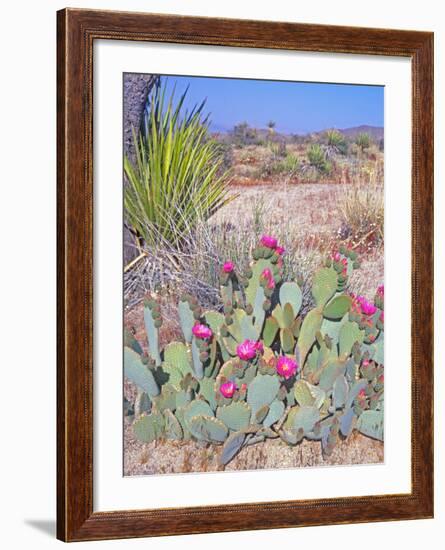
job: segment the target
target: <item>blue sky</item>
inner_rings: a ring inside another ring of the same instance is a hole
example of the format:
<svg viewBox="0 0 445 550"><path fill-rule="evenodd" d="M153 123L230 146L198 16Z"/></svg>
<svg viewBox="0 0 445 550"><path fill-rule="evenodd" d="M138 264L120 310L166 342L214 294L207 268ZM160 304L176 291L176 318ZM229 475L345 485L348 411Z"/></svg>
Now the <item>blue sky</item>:
<svg viewBox="0 0 445 550"><path fill-rule="evenodd" d="M245 121L254 127L264 128L269 120L275 121L277 131L287 133L304 133L331 128L346 128L365 124L373 126L383 126L384 118L384 88L380 86L368 86L344 84L333 84L216 78L204 77L163 76L162 81L167 84L167 96L176 87L175 97L179 97L189 85L186 104L189 108L207 98L205 112L210 114L212 131L227 131L232 129L235 124Z"/></svg>

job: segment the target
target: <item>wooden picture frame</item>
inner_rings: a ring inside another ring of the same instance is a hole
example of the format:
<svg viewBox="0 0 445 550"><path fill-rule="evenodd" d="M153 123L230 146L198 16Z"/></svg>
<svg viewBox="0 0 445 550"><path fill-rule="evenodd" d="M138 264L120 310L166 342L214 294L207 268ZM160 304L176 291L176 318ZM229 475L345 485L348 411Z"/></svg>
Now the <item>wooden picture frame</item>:
<svg viewBox="0 0 445 550"><path fill-rule="evenodd" d="M433 34L426 32L221 19L69 9L57 13L58 207L58 381L57 430L58 434L57 491L57 537L65 541L74 541L293 527L302 526L426 518L433 517L433 103ZM211 45L405 57L411 59L412 69L412 360L411 492L404 494L256 503L252 504L105 512L93 512L93 172L92 153L93 109L92 85L93 73L93 42L98 39Z"/></svg>

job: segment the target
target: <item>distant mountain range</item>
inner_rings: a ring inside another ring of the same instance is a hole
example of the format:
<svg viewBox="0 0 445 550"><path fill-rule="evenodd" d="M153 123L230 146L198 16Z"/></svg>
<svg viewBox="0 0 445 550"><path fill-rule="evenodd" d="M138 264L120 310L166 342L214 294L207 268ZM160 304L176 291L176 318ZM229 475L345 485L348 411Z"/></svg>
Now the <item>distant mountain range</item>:
<svg viewBox="0 0 445 550"><path fill-rule="evenodd" d="M384 137L384 128L379 126L363 125L352 127L337 130L345 136L346 138L353 139L360 133L368 133L376 142ZM224 130L222 127L218 129L216 128L212 128L212 133L219 136L220 139L224 139L223 136L228 136L231 131ZM260 138L266 139L270 134L269 129L259 128L255 128L256 134ZM293 134L276 131L274 133L275 138L280 137L286 141L290 141ZM321 135L331 128L327 128L316 132L310 132L306 134L296 134L302 136L306 135Z"/></svg>
<svg viewBox="0 0 445 550"><path fill-rule="evenodd" d="M375 140L381 140L384 136L384 127L365 125L361 125L359 126L343 129L339 129L337 130L345 136L345 137L352 138L356 137L359 133L367 133Z"/></svg>

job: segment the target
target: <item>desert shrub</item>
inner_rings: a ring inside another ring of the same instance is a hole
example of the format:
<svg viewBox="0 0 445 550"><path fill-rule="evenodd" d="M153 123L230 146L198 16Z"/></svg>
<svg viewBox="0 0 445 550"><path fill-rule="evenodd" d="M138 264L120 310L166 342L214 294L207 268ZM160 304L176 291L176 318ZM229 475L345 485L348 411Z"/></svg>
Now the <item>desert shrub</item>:
<svg viewBox="0 0 445 550"><path fill-rule="evenodd" d="M278 141L270 141L268 142L269 148L274 156L279 157L285 157L287 153L287 150L286 143L283 139Z"/></svg>
<svg viewBox="0 0 445 550"><path fill-rule="evenodd" d="M272 120L270 120L269 122L268 120L267 127L270 135L274 134L276 125L276 122Z"/></svg>
<svg viewBox="0 0 445 550"><path fill-rule="evenodd" d="M284 158L280 160L275 164L275 169L278 174L284 173L291 175L289 176L295 175L298 171L300 165L299 158L294 154L288 153Z"/></svg>
<svg viewBox="0 0 445 550"><path fill-rule="evenodd" d="M262 442L267 438L280 438L287 445L296 446L304 439L320 442L324 459L331 455L337 443L356 430L369 437L383 441L384 405L384 291L381 285L372 300L350 294L347 287L350 276L360 265L356 252L343 248L326 258L324 266L315 271L311 288L314 307L305 314L301 312L303 297L298 281L283 282L283 250L274 236L262 235L252 251L252 260L246 270L227 259L217 267L223 311L206 310L194 295L182 295L177 306L183 338L160 347L160 330L164 320L155 295L145 302L144 313L148 353L144 353L141 344L129 333L125 334L124 375L138 387L137 398L127 409L132 417L134 436L145 444L160 440L194 440L223 447L218 461L222 467L228 464L244 446Z"/></svg>
<svg viewBox="0 0 445 550"><path fill-rule="evenodd" d="M284 158L271 158L266 161L256 170L255 175L256 178L261 179L279 175L287 175L290 177L294 177L298 172L300 165L299 157L292 153L286 153Z"/></svg>
<svg viewBox="0 0 445 550"><path fill-rule="evenodd" d="M242 122L236 125L235 125L231 133L231 138L234 145L238 147L242 147L250 145L258 144L258 134L256 129L250 127L247 122Z"/></svg>
<svg viewBox="0 0 445 550"><path fill-rule="evenodd" d="M334 129L326 131L326 135L327 151L327 156L331 156L337 154L346 155L348 151L348 146L346 141L343 135L338 131Z"/></svg>
<svg viewBox="0 0 445 550"><path fill-rule="evenodd" d="M192 109L190 113L184 112L183 106L187 91L182 95L177 103L174 102L174 91L167 103L165 99L165 89L157 85L153 92L143 131L138 135L134 135L136 154L136 161L134 165L127 156L124 160L124 168L127 181L124 192L125 217L130 226L144 239L147 244L152 246L158 238L177 246L182 242L184 230L194 226L195 220L208 218L228 201L227 188L227 173L221 169L224 161L218 143L209 136L208 127L208 119L203 116L204 103Z"/></svg>
<svg viewBox="0 0 445 550"><path fill-rule="evenodd" d="M332 165L327 161L325 152L319 144L315 143L310 146L307 154L310 165L322 173L328 173L331 171Z"/></svg>
<svg viewBox="0 0 445 550"><path fill-rule="evenodd" d="M355 142L358 145L362 152L370 147L372 143L372 140L370 134L366 132L362 132L357 135Z"/></svg>
<svg viewBox="0 0 445 550"><path fill-rule="evenodd" d="M339 197L339 202L342 219L341 236L344 238L350 238L355 244L362 243L368 243L379 244L383 242L384 234L384 197L382 185L375 182L371 182L362 184L356 182L345 186Z"/></svg>

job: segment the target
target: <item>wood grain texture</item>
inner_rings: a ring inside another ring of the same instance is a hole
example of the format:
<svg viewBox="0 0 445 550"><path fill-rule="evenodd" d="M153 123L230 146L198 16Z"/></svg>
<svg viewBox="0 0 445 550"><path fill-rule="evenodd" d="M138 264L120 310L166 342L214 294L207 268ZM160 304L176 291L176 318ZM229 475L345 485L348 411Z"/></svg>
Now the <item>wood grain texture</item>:
<svg viewBox="0 0 445 550"><path fill-rule="evenodd" d="M68 9L58 12L57 94L58 246L58 393L57 424L58 434L57 537L64 541L122 538L359 522L428 518L433 516L433 34L424 32L189 17ZM412 336L412 490L409 494L249 504L142 511L93 512L93 398L93 269L92 88L93 42L97 39L131 40L328 52L401 56L410 57L412 64Z"/></svg>

